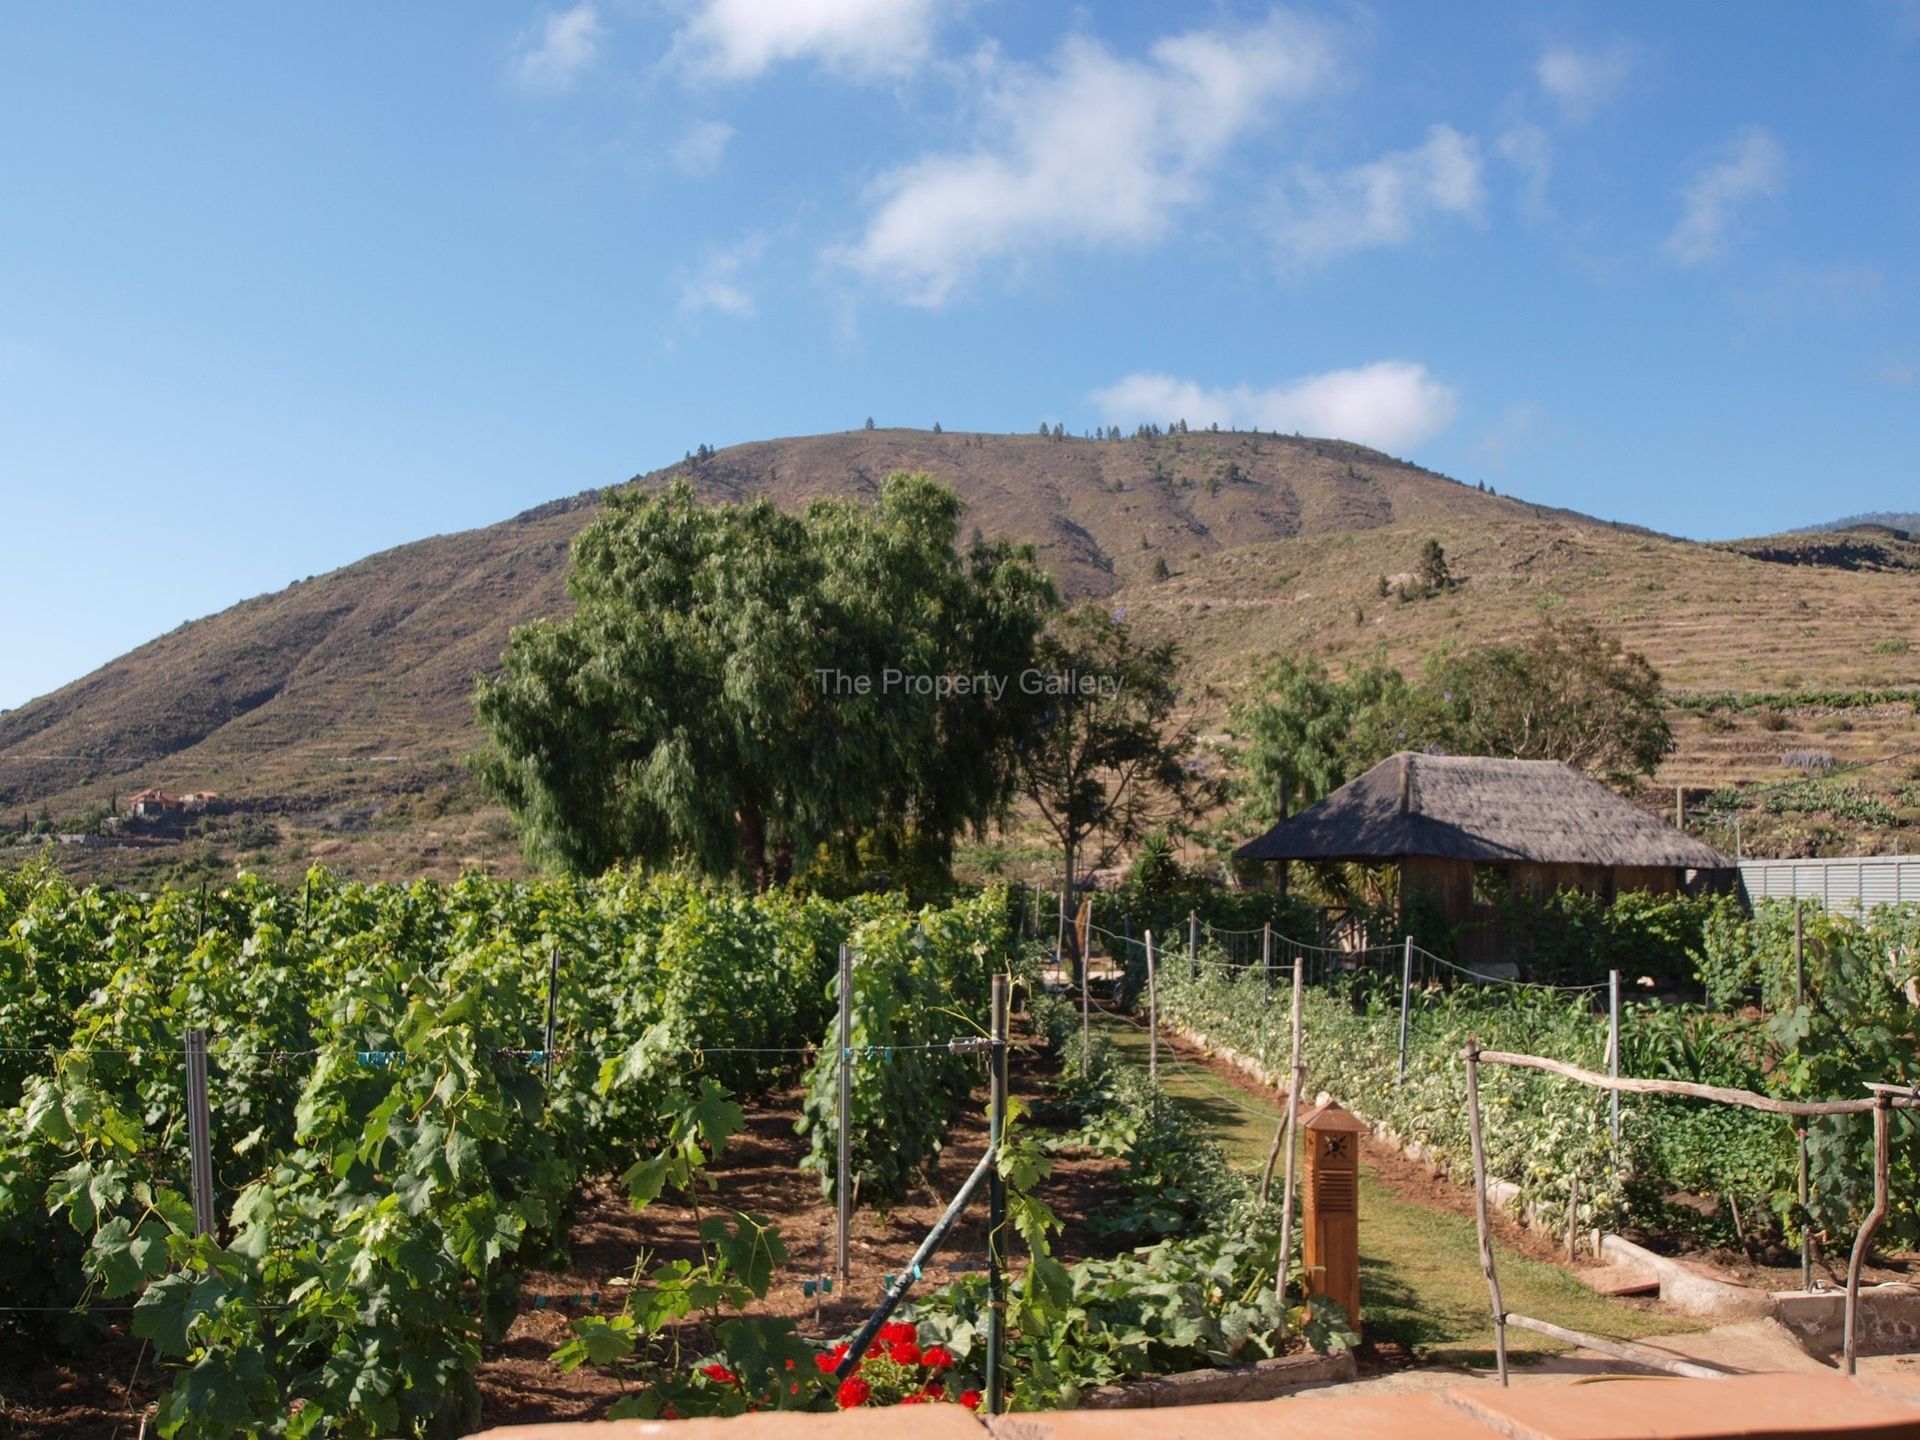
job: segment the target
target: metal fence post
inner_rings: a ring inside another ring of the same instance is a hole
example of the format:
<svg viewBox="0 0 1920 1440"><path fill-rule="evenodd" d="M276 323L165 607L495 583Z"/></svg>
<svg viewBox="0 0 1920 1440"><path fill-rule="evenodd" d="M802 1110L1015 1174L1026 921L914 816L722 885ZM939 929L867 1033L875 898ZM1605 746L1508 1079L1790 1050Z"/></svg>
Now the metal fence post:
<svg viewBox="0 0 1920 1440"><path fill-rule="evenodd" d="M1609 971L1609 1034L1608 1051L1609 1075L1617 1079L1620 1072L1620 972L1616 969ZM1610 1093L1610 1127L1613 1143L1618 1146L1621 1136L1620 1092L1613 1089Z"/></svg>
<svg viewBox="0 0 1920 1440"><path fill-rule="evenodd" d="M553 1071L560 958L559 948L556 943L551 951L546 1020L544 1036L544 1077L546 1088L550 1093Z"/></svg>
<svg viewBox="0 0 1920 1440"><path fill-rule="evenodd" d="M1199 921L1196 912L1190 910L1189 925L1190 979L1197 979L1198 969Z"/></svg>
<svg viewBox="0 0 1920 1440"><path fill-rule="evenodd" d="M1797 1195L1801 1221L1800 1254L1803 1292L1812 1290L1812 1223L1808 1213L1810 1202L1810 1170L1807 1119L1800 1116L1796 1125L1797 1147ZM1797 1007L1804 1007L1806 1000L1803 909L1800 899L1796 897L1794 901L1793 945L1796 989L1795 1002Z"/></svg>
<svg viewBox="0 0 1920 1440"><path fill-rule="evenodd" d="M1410 1012L1410 993L1414 943L1410 935L1405 938L1403 957L1402 993L1401 997L1398 1044L1398 1063L1397 1080L1403 1082L1406 1076L1407 1068Z"/></svg>
<svg viewBox="0 0 1920 1440"><path fill-rule="evenodd" d="M851 1087L851 1057L852 963L850 946L842 943L839 953L839 1004L838 1027L839 1047L837 1109L837 1146L835 1191L837 1218L836 1262L838 1276L844 1284L850 1275Z"/></svg>
<svg viewBox="0 0 1920 1440"><path fill-rule="evenodd" d="M1145 932L1145 942L1149 1019L1149 1069L1150 1081L1157 1087L1158 1026L1157 1001L1157 978L1153 933L1150 929Z"/></svg>
<svg viewBox="0 0 1920 1440"><path fill-rule="evenodd" d="M987 1350L985 1366L985 1409L990 1416L1001 1412L1002 1379L1001 1374L1004 1339L1005 1288L1003 1251L1006 1204L1005 1182L998 1152L1004 1138L1008 1083L1008 976L998 973L992 978L990 1076L990 1146L996 1158L989 1179L989 1215L988 1240L989 1292Z"/></svg>
<svg viewBox="0 0 1920 1440"><path fill-rule="evenodd" d="M191 1028L186 1031L186 1069L191 1195L197 1235L211 1236L216 1228L210 1143L210 1113L205 1029Z"/></svg>
<svg viewBox="0 0 1920 1440"><path fill-rule="evenodd" d="M1090 1075L1090 973L1091 951L1091 896L1089 896L1087 926L1081 928L1077 912L1075 918L1075 948L1078 955L1082 1009L1082 1076Z"/></svg>
<svg viewBox="0 0 1920 1440"><path fill-rule="evenodd" d="M1263 992L1270 1001L1272 984L1272 922L1267 922L1263 925L1262 938L1262 954Z"/></svg>

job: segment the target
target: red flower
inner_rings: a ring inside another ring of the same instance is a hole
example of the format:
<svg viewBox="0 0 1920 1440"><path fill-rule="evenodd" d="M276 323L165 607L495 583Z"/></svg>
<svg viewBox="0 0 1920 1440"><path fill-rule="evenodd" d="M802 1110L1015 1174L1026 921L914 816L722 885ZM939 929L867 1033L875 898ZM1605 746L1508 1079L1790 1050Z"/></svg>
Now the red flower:
<svg viewBox="0 0 1920 1440"><path fill-rule="evenodd" d="M850 1376L841 1382L836 1395L837 1404L840 1409L854 1408L864 1405L870 1397L871 1393L868 1383L858 1376Z"/></svg>
<svg viewBox="0 0 1920 1440"><path fill-rule="evenodd" d="M922 1392L931 1399L943 1399L945 1393L943 1384L937 1380L928 1382Z"/></svg>
<svg viewBox="0 0 1920 1440"><path fill-rule="evenodd" d="M893 1344L889 1350L889 1358L895 1363L905 1367L911 1367L919 1365L922 1359L922 1352L913 1340L904 1340Z"/></svg>
<svg viewBox="0 0 1920 1440"><path fill-rule="evenodd" d="M937 1372L951 1367L954 1363L954 1357L943 1347L936 1345L928 1348L922 1352L921 1363L929 1369Z"/></svg>
<svg viewBox="0 0 1920 1440"><path fill-rule="evenodd" d="M898 1403L901 1405L922 1404L928 1403L928 1397L921 1393L908 1393L902 1397Z"/></svg>
<svg viewBox="0 0 1920 1440"><path fill-rule="evenodd" d="M903 1342L910 1343L917 1343L917 1330L914 1325L902 1322L892 1322L881 1327L877 1338L881 1344L889 1347Z"/></svg>
<svg viewBox="0 0 1920 1440"><path fill-rule="evenodd" d="M716 1383L725 1384L738 1384L738 1377L723 1365L716 1363L701 1367L700 1373Z"/></svg>
<svg viewBox="0 0 1920 1440"><path fill-rule="evenodd" d="M831 1374L837 1368L838 1360L832 1352L823 1352L816 1355L814 1359L817 1369L823 1374Z"/></svg>
<svg viewBox="0 0 1920 1440"><path fill-rule="evenodd" d="M678 1413L674 1406L667 1404L662 1411L662 1418L669 1420L674 1420L679 1418Z"/></svg>
<svg viewBox="0 0 1920 1440"><path fill-rule="evenodd" d="M795 1360L790 1357L785 1360L785 1369L792 1372L796 1367Z"/></svg>
<svg viewBox="0 0 1920 1440"><path fill-rule="evenodd" d="M962 1392L959 1398L959 1403L969 1410L978 1410L982 1402L982 1396L978 1390L968 1390Z"/></svg>

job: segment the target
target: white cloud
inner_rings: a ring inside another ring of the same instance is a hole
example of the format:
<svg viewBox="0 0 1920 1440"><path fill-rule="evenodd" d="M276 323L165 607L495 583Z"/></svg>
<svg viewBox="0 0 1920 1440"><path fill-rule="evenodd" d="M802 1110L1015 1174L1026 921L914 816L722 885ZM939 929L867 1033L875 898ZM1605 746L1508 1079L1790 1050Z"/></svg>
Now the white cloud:
<svg viewBox="0 0 1920 1440"><path fill-rule="evenodd" d="M584 0L570 9L546 14L537 36L531 33L522 38L512 64L512 73L517 82L529 89L559 92L569 89L577 77L595 58L605 31L593 0Z"/></svg>
<svg viewBox="0 0 1920 1440"><path fill-rule="evenodd" d="M1724 149L1721 157L1705 167L1682 191L1682 216L1665 242L1665 251L1683 265L1695 265L1718 256L1740 210L1754 200L1776 198L1783 192L1787 165L1784 150L1768 132L1756 125L1743 128Z"/></svg>
<svg viewBox="0 0 1920 1440"><path fill-rule="evenodd" d="M694 273L682 281L679 308L684 314L709 310L737 317L747 317L757 313L753 296L742 284L743 272L760 259L765 247L765 236L754 235L733 246L710 250Z"/></svg>
<svg viewBox="0 0 1920 1440"><path fill-rule="evenodd" d="M1637 59L1636 48L1621 40L1599 51L1583 51L1570 46L1549 47L1536 62L1535 75L1541 89L1557 103L1564 117L1579 124L1589 120L1596 111L1616 96L1631 74Z"/></svg>
<svg viewBox="0 0 1920 1440"><path fill-rule="evenodd" d="M670 158L677 169L691 176L705 175L717 168L735 132L731 125L720 121L705 121L694 124L676 140L670 150Z"/></svg>
<svg viewBox="0 0 1920 1440"><path fill-rule="evenodd" d="M938 18L939 0L703 0L675 40L675 52L696 68L733 79L749 79L784 61L814 60L838 70L867 78L905 74L925 60Z"/></svg>
<svg viewBox="0 0 1920 1440"><path fill-rule="evenodd" d="M1530 220L1538 220L1546 215L1548 208L1546 196L1554 165L1552 138L1540 127L1522 122L1512 126L1501 134L1496 143L1498 154L1519 172L1521 179L1520 212Z"/></svg>
<svg viewBox="0 0 1920 1440"><path fill-rule="evenodd" d="M1446 125L1434 125L1422 145L1329 175L1301 167L1282 194L1273 236L1284 265L1303 269L1349 251L1404 244L1435 216L1476 217L1485 198L1478 142Z"/></svg>
<svg viewBox="0 0 1920 1440"><path fill-rule="evenodd" d="M1260 389L1243 384L1220 390L1166 375L1137 372L1090 394L1109 423L1168 422L1183 418L1191 425L1219 424L1344 439L1391 451L1417 446L1446 428L1457 414L1458 394L1419 363L1382 361L1363 366L1303 377Z"/></svg>
<svg viewBox="0 0 1920 1440"><path fill-rule="evenodd" d="M1092 38L1076 37L1065 43L1051 68L997 67L985 103L981 142L970 150L932 154L881 177L874 188L875 208L860 239L832 255L916 305L941 306L965 280L992 261L1019 261L1057 247L1144 246L1164 238L1175 216L1206 198L1208 178L1228 150L1278 102L1301 100L1330 82L1334 66L1330 48L1319 29L1277 11L1265 24L1246 30L1206 29L1159 40L1141 61L1118 57Z"/></svg>

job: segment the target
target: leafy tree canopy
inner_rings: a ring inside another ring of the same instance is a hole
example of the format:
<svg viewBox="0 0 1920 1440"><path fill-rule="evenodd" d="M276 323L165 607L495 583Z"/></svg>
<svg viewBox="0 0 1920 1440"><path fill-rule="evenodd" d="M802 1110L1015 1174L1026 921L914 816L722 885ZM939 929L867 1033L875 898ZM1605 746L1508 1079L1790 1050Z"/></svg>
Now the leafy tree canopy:
<svg viewBox="0 0 1920 1440"><path fill-rule="evenodd" d="M1661 708L1659 675L1644 655L1625 650L1617 639L1584 622L1547 620L1523 643L1441 654L1428 661L1426 687L1442 706L1444 743L1451 752L1561 761L1592 775L1622 782L1635 774L1650 774L1672 748L1672 736Z"/></svg>
<svg viewBox="0 0 1920 1440"><path fill-rule="evenodd" d="M1284 657L1272 664L1233 711L1239 827L1266 826L1309 805L1393 753L1431 748L1445 753L1558 760L1598 777L1619 781L1654 770L1673 743L1661 709L1659 677L1647 660L1582 621L1548 621L1521 643L1430 655L1420 682L1410 681L1378 655L1336 680L1313 658Z"/></svg>
<svg viewBox="0 0 1920 1440"><path fill-rule="evenodd" d="M1090 601L1056 617L1036 645L1035 674L1051 688L1018 749L1019 786L1063 848L1068 897L1082 872L1110 863L1121 850L1189 817L1208 791L1193 763L1196 737L1190 725L1176 724L1178 651L1174 642L1141 643L1121 617Z"/></svg>
<svg viewBox="0 0 1920 1440"><path fill-rule="evenodd" d="M706 507L681 480L657 493L610 491L605 512L576 539L568 582L576 612L516 630L497 677L480 680L476 707L492 742L481 772L518 818L529 853L547 864L590 874L618 861L689 862L710 876L742 876L758 887L786 878L796 857L874 830L906 834L944 856L959 832L983 827L1013 795L1014 736L1028 729L1037 700L1016 684L952 686L951 677L1016 676L1031 664L1036 636L1058 600L1029 548L981 542L956 549L961 502L925 475L891 475L872 506L824 500L795 515L764 501Z"/></svg>

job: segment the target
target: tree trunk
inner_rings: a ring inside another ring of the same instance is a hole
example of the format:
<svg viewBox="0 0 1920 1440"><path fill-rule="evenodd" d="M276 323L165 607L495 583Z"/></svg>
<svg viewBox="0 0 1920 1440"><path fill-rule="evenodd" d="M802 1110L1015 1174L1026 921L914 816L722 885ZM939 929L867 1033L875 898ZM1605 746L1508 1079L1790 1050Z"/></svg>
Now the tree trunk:
<svg viewBox="0 0 1920 1440"><path fill-rule="evenodd" d="M742 857L756 892L766 891L768 884L768 871L764 820L757 800L749 796L743 800L739 813L739 828Z"/></svg>

